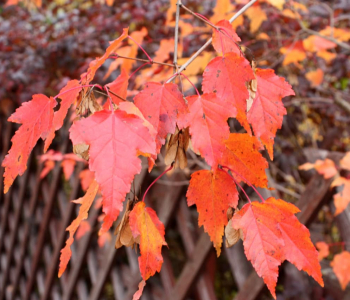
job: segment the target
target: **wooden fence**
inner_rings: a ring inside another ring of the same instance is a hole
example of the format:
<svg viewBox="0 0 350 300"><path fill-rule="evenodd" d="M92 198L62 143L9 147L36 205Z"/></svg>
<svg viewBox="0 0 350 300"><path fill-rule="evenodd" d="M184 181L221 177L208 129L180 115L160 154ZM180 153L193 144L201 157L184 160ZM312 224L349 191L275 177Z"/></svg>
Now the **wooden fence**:
<svg viewBox="0 0 350 300"><path fill-rule="evenodd" d="M73 253L68 268L60 280L57 276L60 251L67 237L65 229L76 215L78 206L70 202L83 194L80 187L79 172L84 168L83 164L79 163L68 184L63 179L60 163L44 180L39 179L42 166L38 163L37 156L42 150L42 145L38 145L31 156L26 173L16 181L6 196L0 193L1 206L0 237L0 299L131 299L141 279L138 266L137 253L129 248L114 249L114 237L102 247L97 245L98 218L101 212L100 208L92 207L88 220L92 229L81 238L75 241L72 248ZM221 259L217 260L214 249L207 234L198 228L196 213L187 206L185 196L187 178L181 173L175 173L170 177L166 177L152 188L146 200L157 212L166 229L169 248L163 247L164 264L160 273L148 280L142 299L201 299L205 300L220 299L231 299L248 300L258 299L265 288L262 281L251 268L244 256L241 242L229 249L224 249ZM329 192L330 182L315 174L297 203L302 212L298 217L304 224L309 225L322 205L331 199ZM1 117L1 162L10 147L10 139L17 127ZM219 295L214 285L217 273L229 271L231 295ZM145 167L142 172L135 180L136 193L144 190L154 178L149 175ZM70 147L68 136L64 132L60 132L58 139L59 150L65 154ZM0 172L2 178L3 168ZM2 182L0 187L3 191Z"/></svg>

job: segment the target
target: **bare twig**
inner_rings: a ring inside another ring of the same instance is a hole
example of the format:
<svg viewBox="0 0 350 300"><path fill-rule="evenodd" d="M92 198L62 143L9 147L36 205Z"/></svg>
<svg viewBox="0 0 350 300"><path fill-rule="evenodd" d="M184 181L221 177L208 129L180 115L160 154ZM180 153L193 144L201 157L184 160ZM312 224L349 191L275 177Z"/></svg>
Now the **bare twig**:
<svg viewBox="0 0 350 300"><path fill-rule="evenodd" d="M192 55L190 59L183 65L181 67L178 71L178 73L180 73L186 69L212 42L212 38L210 38L196 53ZM241 8L229 21L231 23L235 20L241 15L251 6L256 2L258 1L256 0L251 0L251 1ZM167 81L168 83L169 81L170 83L171 79Z"/></svg>
<svg viewBox="0 0 350 300"><path fill-rule="evenodd" d="M150 62L149 60L137 58L128 57L117 54L115 54L109 57L110 58L121 58L131 60L138 61L146 63L147 61L150 64L156 64L172 67L174 67L174 64L160 62L154 61Z"/></svg>
<svg viewBox="0 0 350 300"><path fill-rule="evenodd" d="M176 74L178 72L177 68L178 50L178 42L179 24L180 12L180 8L182 5L181 0L177 0L176 6L176 18L175 25L174 50L174 57L173 62Z"/></svg>
<svg viewBox="0 0 350 300"><path fill-rule="evenodd" d="M199 15L198 15L188 8L182 4L181 7L185 10L192 15L205 23L213 28L213 29L218 30L219 30L219 28L210 22L209 22L205 19L203 18Z"/></svg>
<svg viewBox="0 0 350 300"><path fill-rule="evenodd" d="M124 101L128 101L126 99L120 96L113 92L109 89L108 88L108 92L115 96L116 97ZM94 91L107 97L109 96L109 95L105 93L101 92L97 90Z"/></svg>

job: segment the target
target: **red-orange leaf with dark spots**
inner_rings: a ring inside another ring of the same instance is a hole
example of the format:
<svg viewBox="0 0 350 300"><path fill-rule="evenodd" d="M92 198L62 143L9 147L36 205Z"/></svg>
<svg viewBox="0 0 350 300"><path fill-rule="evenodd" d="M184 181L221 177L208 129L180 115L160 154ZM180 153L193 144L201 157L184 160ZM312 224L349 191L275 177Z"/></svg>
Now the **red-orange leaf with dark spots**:
<svg viewBox="0 0 350 300"><path fill-rule="evenodd" d="M179 113L185 113L187 109L183 96L178 89L177 85L170 83L162 84L153 82L149 82L141 92L134 97L134 102L144 116L153 126L157 132L157 136L156 140L157 146L157 154L164 143L167 134L175 132L176 120Z"/></svg>
<svg viewBox="0 0 350 300"><path fill-rule="evenodd" d="M213 31L212 42L214 49L220 54L224 53L233 52L239 55L241 54L241 52L239 46L235 43L240 41L242 41L241 40L237 34L228 20L222 20L215 24L215 25L220 28L221 28L220 33L216 30Z"/></svg>
<svg viewBox="0 0 350 300"><path fill-rule="evenodd" d="M248 133L251 133L247 118L247 100L249 97L249 93L245 84L254 78L254 74L248 61L244 57L240 56L235 53L229 52L222 56L214 58L208 65L205 70L203 76L203 83L202 81L203 91L206 93L216 92L218 97L223 99L232 104L237 109L237 115L236 117Z"/></svg>
<svg viewBox="0 0 350 300"><path fill-rule="evenodd" d="M224 141L228 139L230 133L228 124L227 123L228 118L235 115L236 110L227 102L219 98L217 98L215 93L201 95L199 96L191 96L186 99L188 103L189 113L179 116L178 125L180 129L189 127L193 149L201 154L206 160L208 164L215 168L225 149L225 145Z"/></svg>
<svg viewBox="0 0 350 300"><path fill-rule="evenodd" d="M257 91L251 107L248 113L248 120L252 127L255 135L261 139L267 150L271 159L273 159L273 150L274 138L278 129L280 129L282 125L283 117L286 113L282 100L282 98L290 95L294 95L294 92L291 87L285 79L276 75L272 69L256 69Z"/></svg>
<svg viewBox="0 0 350 300"><path fill-rule="evenodd" d="M141 255L139 258L139 266L142 277L145 281L157 272L160 272L163 261L163 258L161 254L162 245L167 245L164 238L165 232L164 225L161 223L153 209L146 207L144 202L138 202L130 213L129 216L129 223L134 238L140 237L140 249Z"/></svg>
<svg viewBox="0 0 350 300"><path fill-rule="evenodd" d="M233 170L232 174L237 182L243 181L249 184L252 184L259 187L267 187L267 177L265 171L266 168L268 168L268 164L266 160L259 151L260 145L259 141L254 136L250 136L247 134L231 133L228 140L225 142L226 146L222 159L220 160L220 164Z"/></svg>
<svg viewBox="0 0 350 300"><path fill-rule="evenodd" d="M221 251L222 240L224 233L224 228L227 224L227 211L229 207L236 208L238 203L238 193L234 182L230 176L225 172L219 169L218 168L215 172L207 170L198 171L192 174L189 187L187 193L187 201L189 206L196 205L199 216L198 222L199 226L203 225L204 229L209 235L216 249L218 257Z"/></svg>

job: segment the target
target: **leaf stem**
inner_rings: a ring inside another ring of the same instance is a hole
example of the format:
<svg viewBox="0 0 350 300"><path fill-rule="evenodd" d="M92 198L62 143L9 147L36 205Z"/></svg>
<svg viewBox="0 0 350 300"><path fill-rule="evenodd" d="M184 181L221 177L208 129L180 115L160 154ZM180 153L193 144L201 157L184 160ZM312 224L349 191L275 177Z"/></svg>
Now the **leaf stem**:
<svg viewBox="0 0 350 300"><path fill-rule="evenodd" d="M151 58L142 46L134 39L129 35L128 34L128 38L130 38L134 43L138 45L138 46L144 53L152 64L152 60Z"/></svg>
<svg viewBox="0 0 350 300"><path fill-rule="evenodd" d="M183 65L181 67L179 70L180 73L188 67L211 43L212 42L212 38L210 38L196 53L191 56L187 62ZM229 21L231 23L235 20L241 15L251 6L256 2L258 1L256 0L251 0L251 1L242 7ZM167 82L168 84L169 80L169 78Z"/></svg>
<svg viewBox="0 0 350 300"><path fill-rule="evenodd" d="M221 169L228 174L233 180L238 187L239 187L246 197L248 200L250 204L251 202L251 201L249 197L245 191L242 187L235 179L227 170Z"/></svg>
<svg viewBox="0 0 350 300"><path fill-rule="evenodd" d="M181 73L179 74L183 76L184 76L186 80L187 78L187 80L193 87L195 89L198 96L199 98L200 96L200 94L197 88L196 87L185 74Z"/></svg>
<svg viewBox="0 0 350 300"><path fill-rule="evenodd" d="M265 203L265 201L261 194L258 191L245 177L239 174L235 171L226 166L222 166L220 167L225 168L229 170L242 179L253 189L262 201L262 203Z"/></svg>
<svg viewBox="0 0 350 300"><path fill-rule="evenodd" d="M161 173L149 186L146 190L142 199L143 203L145 200L145 198L150 188L165 174L172 169L173 169L173 162L170 167Z"/></svg>
<svg viewBox="0 0 350 300"><path fill-rule="evenodd" d="M146 65L151 64L151 62L147 62L143 64L134 71L129 77L129 79L132 78L133 75L142 68Z"/></svg>
<svg viewBox="0 0 350 300"><path fill-rule="evenodd" d="M120 55L116 53L116 54L109 56L110 59L117 59L119 58L131 60L143 62L149 62L149 60L138 58L134 58ZM161 62L156 61L152 60L152 64L156 64L165 66L174 67L176 66L173 64Z"/></svg>

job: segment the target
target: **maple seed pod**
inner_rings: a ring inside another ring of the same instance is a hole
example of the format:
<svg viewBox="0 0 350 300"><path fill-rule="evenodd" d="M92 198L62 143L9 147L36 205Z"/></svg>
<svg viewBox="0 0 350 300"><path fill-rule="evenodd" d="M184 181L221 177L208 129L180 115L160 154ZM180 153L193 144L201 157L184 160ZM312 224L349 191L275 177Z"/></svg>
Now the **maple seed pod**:
<svg viewBox="0 0 350 300"><path fill-rule="evenodd" d="M171 165L175 161L175 168L180 167L181 169L185 169L187 165L187 161L186 152L189 146L190 137L189 133L189 129L188 127L184 129L180 130L176 127L175 133L171 135L167 143L166 148L166 154L164 159L165 165Z"/></svg>
<svg viewBox="0 0 350 300"><path fill-rule="evenodd" d="M239 241L239 239L243 239L243 233L241 229L237 230L233 228L231 220L230 220L225 228L225 244L227 248L229 248L231 247Z"/></svg>
<svg viewBox="0 0 350 300"><path fill-rule="evenodd" d="M228 221L232 218L234 213L234 209L231 207L230 206L227 210L227 217Z"/></svg>
<svg viewBox="0 0 350 300"><path fill-rule="evenodd" d="M86 143L82 143L73 146L73 152L80 158L84 159L88 161L89 159L89 145L85 144Z"/></svg>

